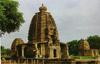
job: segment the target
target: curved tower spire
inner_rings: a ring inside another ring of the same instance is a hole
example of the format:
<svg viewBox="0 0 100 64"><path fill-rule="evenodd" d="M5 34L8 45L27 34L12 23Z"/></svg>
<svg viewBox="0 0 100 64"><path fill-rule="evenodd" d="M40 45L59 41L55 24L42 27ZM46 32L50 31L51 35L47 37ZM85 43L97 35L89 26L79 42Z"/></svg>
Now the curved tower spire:
<svg viewBox="0 0 100 64"><path fill-rule="evenodd" d="M41 42L48 41L53 41L54 44L55 42L59 41L58 37L58 33L55 22L52 16L48 11L47 13L47 7L42 4L43 5L39 8L39 12L38 12L33 16L30 26L29 30L28 39L29 43Z"/></svg>

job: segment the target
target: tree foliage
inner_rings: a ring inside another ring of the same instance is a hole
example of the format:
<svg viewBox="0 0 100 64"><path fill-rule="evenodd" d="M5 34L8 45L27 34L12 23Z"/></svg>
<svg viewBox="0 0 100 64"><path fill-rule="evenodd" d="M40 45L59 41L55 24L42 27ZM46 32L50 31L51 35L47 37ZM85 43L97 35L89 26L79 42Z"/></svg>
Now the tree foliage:
<svg viewBox="0 0 100 64"><path fill-rule="evenodd" d="M87 39L89 43L91 48L94 49L100 49L100 36L96 35L92 36L91 36L87 38Z"/></svg>
<svg viewBox="0 0 100 64"><path fill-rule="evenodd" d="M78 55L78 40L75 40L68 42L69 52L71 55Z"/></svg>
<svg viewBox="0 0 100 64"><path fill-rule="evenodd" d="M1 52L1 57L10 57L11 51L9 48L5 48L4 46L0 46Z"/></svg>
<svg viewBox="0 0 100 64"><path fill-rule="evenodd" d="M23 18L22 13L18 11L18 2L13 0L0 0L0 32L4 32L3 33L7 32L8 33L13 32L19 29L19 28L24 21Z"/></svg>

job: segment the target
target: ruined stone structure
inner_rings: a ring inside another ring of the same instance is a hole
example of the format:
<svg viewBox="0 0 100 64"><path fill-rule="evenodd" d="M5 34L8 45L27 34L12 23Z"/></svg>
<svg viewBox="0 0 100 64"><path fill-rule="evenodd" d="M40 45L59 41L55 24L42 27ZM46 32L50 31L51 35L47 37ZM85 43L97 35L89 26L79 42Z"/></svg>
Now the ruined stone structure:
<svg viewBox="0 0 100 64"><path fill-rule="evenodd" d="M24 42L21 38L16 38L13 42L11 46L11 53L13 54L11 54L13 58L16 58L20 52L20 50L19 52L17 46L25 43Z"/></svg>
<svg viewBox="0 0 100 64"><path fill-rule="evenodd" d="M39 8L39 12L35 13L35 14L32 19L29 30L28 37L28 43L23 43L15 46L17 50L17 52L21 51L19 52L21 53L17 53L17 57L25 58L29 57L27 58L44 58L55 59L68 58L69 53L68 53L67 49L68 51L68 46L67 48L66 44L60 43L57 29L55 22L52 16L48 11L47 13L47 8L42 4L43 5Z"/></svg>
<svg viewBox="0 0 100 64"><path fill-rule="evenodd" d="M32 19L29 31L28 40L30 41L27 43L31 43L32 45L32 43L36 45L36 47L38 50L37 55L38 53L39 57L44 57L55 58L53 57L57 58L61 58L60 45L59 41L57 28L54 20L52 16L48 11L47 13L47 8L43 5L39 8L39 12L34 15Z"/></svg>
<svg viewBox="0 0 100 64"><path fill-rule="evenodd" d="M47 8L43 5L39 8L39 12L35 13L35 14L32 19L29 30L28 37L28 42L26 43L24 43L22 39L18 38L16 38L13 42L11 46L12 55L10 60L5 62L2 62L2 64L8 63L11 64L88 64L86 63L93 64L99 64L100 62L100 60L96 59L90 60L92 59L88 60L85 60L75 59L70 56L69 58L68 45L64 43L62 43L59 41L59 37L56 25L54 20L52 16L48 11L47 13ZM79 46L79 54L82 56L98 56L99 52L97 49L91 49L89 43L88 44L87 40L81 40Z"/></svg>
<svg viewBox="0 0 100 64"><path fill-rule="evenodd" d="M80 40L79 49L79 55L84 56L91 56L96 57L94 56L99 56L99 50L97 49L91 49L88 41L86 40L82 40L84 39Z"/></svg>

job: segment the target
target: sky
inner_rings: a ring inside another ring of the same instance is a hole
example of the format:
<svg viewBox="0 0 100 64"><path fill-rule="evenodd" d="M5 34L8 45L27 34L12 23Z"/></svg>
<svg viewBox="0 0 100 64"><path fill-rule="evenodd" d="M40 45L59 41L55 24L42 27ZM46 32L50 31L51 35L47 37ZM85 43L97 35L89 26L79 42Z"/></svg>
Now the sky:
<svg viewBox="0 0 100 64"><path fill-rule="evenodd" d="M23 18L24 16L25 23L21 24L23 25L21 26L19 31L13 32L9 34L5 33L5 35L4 35L0 38L1 40L1 45L5 46L6 48L10 48L12 43L15 38L22 38L26 44L27 42L27 38L28 34L29 26L31 22L31 20L34 14L39 11L40 10L38 10L42 3L48 8L48 13L49 11L52 15L54 19L58 29L59 33L59 37L60 41L65 43L69 41L76 40L78 40L82 38L85 39L89 36L95 35L99 35L100 37L100 0L18 0L19 4L19 11L23 13Z"/></svg>

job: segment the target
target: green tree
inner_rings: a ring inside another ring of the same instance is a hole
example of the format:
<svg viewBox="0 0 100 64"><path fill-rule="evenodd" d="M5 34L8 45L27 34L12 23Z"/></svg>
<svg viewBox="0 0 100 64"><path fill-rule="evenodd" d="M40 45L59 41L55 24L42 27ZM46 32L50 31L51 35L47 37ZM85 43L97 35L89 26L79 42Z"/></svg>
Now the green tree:
<svg viewBox="0 0 100 64"><path fill-rule="evenodd" d="M0 46L1 53L1 57L10 57L11 51L9 48L5 48L4 46Z"/></svg>
<svg viewBox="0 0 100 64"><path fill-rule="evenodd" d="M13 0L0 0L0 36L2 33L1 32L5 33L6 31L8 33L13 32L17 30L19 30L19 28L24 21L23 17L21 12L18 11L18 2Z"/></svg>
<svg viewBox="0 0 100 64"><path fill-rule="evenodd" d="M2 52L3 52L5 48L3 47L5 46L0 46L1 53Z"/></svg>
<svg viewBox="0 0 100 64"><path fill-rule="evenodd" d="M92 36L91 36L87 38L87 39L89 43L91 48L94 49L100 49L100 36L96 35Z"/></svg>
<svg viewBox="0 0 100 64"><path fill-rule="evenodd" d="M74 40L69 42L68 41L69 50L69 54L74 55L78 55L78 44L79 44L78 40Z"/></svg>

